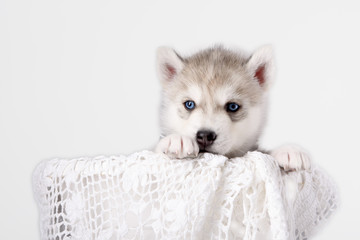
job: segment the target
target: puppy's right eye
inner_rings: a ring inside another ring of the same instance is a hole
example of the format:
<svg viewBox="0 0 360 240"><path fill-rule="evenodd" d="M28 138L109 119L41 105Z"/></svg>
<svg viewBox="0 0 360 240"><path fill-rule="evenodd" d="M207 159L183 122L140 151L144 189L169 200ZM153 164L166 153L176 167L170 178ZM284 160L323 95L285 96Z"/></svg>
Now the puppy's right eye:
<svg viewBox="0 0 360 240"><path fill-rule="evenodd" d="M184 107L188 110L193 110L195 107L195 102L190 100L189 100L185 102L184 103Z"/></svg>

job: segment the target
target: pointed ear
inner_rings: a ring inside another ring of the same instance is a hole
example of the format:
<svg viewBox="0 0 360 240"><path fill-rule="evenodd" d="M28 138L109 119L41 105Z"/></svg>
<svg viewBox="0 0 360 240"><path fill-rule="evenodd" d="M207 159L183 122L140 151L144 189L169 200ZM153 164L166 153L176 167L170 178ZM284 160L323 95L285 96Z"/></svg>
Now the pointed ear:
<svg viewBox="0 0 360 240"><path fill-rule="evenodd" d="M173 80L177 74L181 71L184 65L182 58L172 49L168 47L159 47L157 50L157 73L160 80L162 84L165 84Z"/></svg>
<svg viewBox="0 0 360 240"><path fill-rule="evenodd" d="M271 86L275 76L275 69L273 55L273 50L271 46L270 45L266 45L256 50L250 58L247 64L247 68L250 73L258 82L261 87L266 90Z"/></svg>

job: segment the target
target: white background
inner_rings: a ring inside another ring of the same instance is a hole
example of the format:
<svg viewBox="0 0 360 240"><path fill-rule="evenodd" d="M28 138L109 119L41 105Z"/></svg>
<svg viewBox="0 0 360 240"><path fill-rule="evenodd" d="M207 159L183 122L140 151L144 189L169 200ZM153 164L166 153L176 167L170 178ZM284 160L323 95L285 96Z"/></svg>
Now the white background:
<svg viewBox="0 0 360 240"><path fill-rule="evenodd" d="M31 176L34 167L42 160L57 157L69 157L124 154L152 147L158 139L158 113L160 87L155 75L154 60L156 47L160 45L174 46L179 53L187 54L216 43L239 47L251 51L263 44L272 43L275 48L278 68L277 81L272 90L271 111L268 126L263 139L263 145L270 148L286 142L298 143L310 151L315 162L323 167L336 181L340 190L342 203L340 208L323 230L313 239L360 239L359 221L360 207L360 160L358 148L360 132L359 96L360 12L357 1L241 1L82 1L12 1L0 0L0 195L0 239L38 239L38 212L32 195Z"/></svg>

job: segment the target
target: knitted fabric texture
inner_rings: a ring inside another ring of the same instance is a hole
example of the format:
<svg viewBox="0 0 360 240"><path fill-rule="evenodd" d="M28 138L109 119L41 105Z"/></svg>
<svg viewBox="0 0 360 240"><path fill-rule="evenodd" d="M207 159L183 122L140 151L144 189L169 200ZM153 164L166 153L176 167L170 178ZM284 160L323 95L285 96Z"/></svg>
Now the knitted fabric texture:
<svg viewBox="0 0 360 240"><path fill-rule="evenodd" d="M164 155L142 150L129 156L119 156L71 159L73 160L57 159L44 161L37 166L33 174L33 187L40 214L39 218L41 239L57 240L68 239L88 240L93 239L215 239L300 239L308 239L331 214L337 205L337 195L333 182L320 170L313 166L311 170L283 173L272 157L258 152L250 152L242 158L229 159L223 156L206 153L195 159L171 160Z"/></svg>

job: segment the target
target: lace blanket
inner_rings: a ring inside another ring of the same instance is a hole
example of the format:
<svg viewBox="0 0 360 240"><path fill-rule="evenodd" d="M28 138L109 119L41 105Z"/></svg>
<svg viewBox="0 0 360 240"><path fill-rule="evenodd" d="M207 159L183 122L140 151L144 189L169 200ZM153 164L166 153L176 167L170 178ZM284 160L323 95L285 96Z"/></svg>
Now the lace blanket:
<svg viewBox="0 0 360 240"><path fill-rule="evenodd" d="M227 159L223 156L206 153L200 155L197 159L171 160L162 155L148 151L144 151L127 156L117 156L73 159L71 160L57 159L45 161L39 164L33 174L33 185L34 193L39 209L41 239L57 240L64 239L77 239L81 240L100 239L237 239L308 239L331 214L337 205L337 195L331 180L322 171L315 167L307 171L286 173L281 172L277 164L270 156L257 152L250 152L242 158Z"/></svg>

